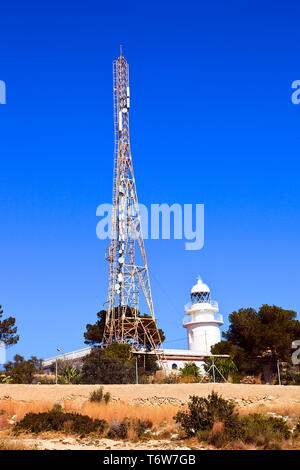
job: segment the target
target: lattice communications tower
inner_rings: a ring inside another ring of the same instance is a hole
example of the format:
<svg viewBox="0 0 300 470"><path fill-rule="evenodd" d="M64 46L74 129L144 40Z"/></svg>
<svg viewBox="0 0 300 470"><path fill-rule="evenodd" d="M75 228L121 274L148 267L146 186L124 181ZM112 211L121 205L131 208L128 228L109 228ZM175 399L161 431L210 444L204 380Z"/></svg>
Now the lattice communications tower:
<svg viewBox="0 0 300 470"><path fill-rule="evenodd" d="M121 52L117 60L113 62L113 93L115 146L114 153L113 188L112 230L111 243L105 257L109 262L109 276L106 323L102 343L104 347L114 342L131 344L133 351L145 352L150 349L154 351L162 368L167 367L162 346L160 334L156 322L153 307L149 276L141 224L130 146L129 123L130 96L128 63ZM146 306L148 311L146 315L141 316L139 310L139 300L141 292L144 296Z"/></svg>

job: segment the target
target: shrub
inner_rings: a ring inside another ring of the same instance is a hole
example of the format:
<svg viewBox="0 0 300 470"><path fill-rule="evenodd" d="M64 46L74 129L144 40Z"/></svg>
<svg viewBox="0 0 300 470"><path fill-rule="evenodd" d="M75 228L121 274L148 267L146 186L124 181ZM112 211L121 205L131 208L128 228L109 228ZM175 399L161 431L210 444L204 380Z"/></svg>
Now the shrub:
<svg viewBox="0 0 300 470"><path fill-rule="evenodd" d="M237 441L259 445L267 449L279 449L282 441L288 439L291 435L290 431L287 424L283 418L277 418L270 416L266 416L259 414L251 414L240 417L234 410L234 406L233 402L224 399L214 392L206 398L191 395L187 412L179 412L175 417L175 421L180 424L188 437L196 435L199 441L204 441L219 448ZM297 426L300 432L300 420Z"/></svg>
<svg viewBox="0 0 300 470"><path fill-rule="evenodd" d="M59 383L64 384L79 384L81 381L82 375L80 371L74 367L66 367L64 370L62 375L59 375L58 379Z"/></svg>
<svg viewBox="0 0 300 470"><path fill-rule="evenodd" d="M234 403L230 400L224 399L213 391L207 398L196 396L191 396L188 405L188 412L178 412L175 417L175 421L179 423L189 437L196 435L200 431L211 430L215 422L223 422L225 427L229 429L237 426L237 422L238 418L236 413L234 411Z"/></svg>
<svg viewBox="0 0 300 470"><path fill-rule="evenodd" d="M213 369L211 367L213 364L212 358L208 358L205 362L204 369L210 378L213 378L213 374L214 374L215 380L217 382L221 382L225 379L228 380L229 375L237 372L238 370L234 362L229 358L223 358L218 357L214 358L214 363L217 369L215 370L215 374L213 373Z"/></svg>
<svg viewBox="0 0 300 470"><path fill-rule="evenodd" d="M146 430L152 427L152 422L148 420L142 420L138 419L132 420L126 418L121 421L115 420L111 422L110 427L108 431L107 436L111 438L118 438L125 439L128 435L130 429L134 431L134 433L137 438L141 438L144 434Z"/></svg>
<svg viewBox="0 0 300 470"><path fill-rule="evenodd" d="M296 427L294 431L294 433L296 436L300 436L300 418L297 423Z"/></svg>
<svg viewBox="0 0 300 470"><path fill-rule="evenodd" d="M103 393L103 387L100 387L99 389L92 392L91 393L89 399L90 402L96 402L101 403L104 399L105 404L106 404L110 401L111 397L111 395L109 392Z"/></svg>
<svg viewBox="0 0 300 470"><path fill-rule="evenodd" d="M125 439L127 436L128 431L130 424L130 420L126 417L123 421L113 420L110 424L109 431L108 429L107 436L110 438L118 438Z"/></svg>
<svg viewBox="0 0 300 470"><path fill-rule="evenodd" d="M95 391L91 392L89 399L90 402L98 402L98 403L102 401L103 397L103 387L101 387L97 390L93 390Z"/></svg>
<svg viewBox="0 0 300 470"><path fill-rule="evenodd" d="M0 374L0 383L8 384L12 382L12 377L7 374Z"/></svg>
<svg viewBox="0 0 300 470"><path fill-rule="evenodd" d="M59 403L55 403L53 406L53 411L62 411L62 405Z"/></svg>
<svg viewBox="0 0 300 470"><path fill-rule="evenodd" d="M300 373L296 366L292 366L288 364L286 366L282 368L281 373L281 383L284 385L300 385Z"/></svg>
<svg viewBox="0 0 300 470"><path fill-rule="evenodd" d="M152 428L153 423L149 420L145 420L137 419L132 422L132 426L138 438L142 437L142 436L145 432L147 429Z"/></svg>
<svg viewBox="0 0 300 470"><path fill-rule="evenodd" d="M29 413L25 415L23 419L14 426L14 431L17 433L21 431L29 431L37 434L46 431L54 431L69 432L82 435L83 436L92 433L103 434L107 427L107 423L105 420L97 419L94 420L88 416L75 413L65 413L59 410L54 409L48 412L36 413Z"/></svg>
<svg viewBox="0 0 300 470"><path fill-rule="evenodd" d="M289 438L291 434L287 424L283 418L277 418L270 416L265 416L261 414L255 414L251 414L241 417L240 420L242 426L243 434L242 438L244 442L249 443L254 443L261 446L264 445L268 445L272 441L281 441Z"/></svg>
<svg viewBox="0 0 300 470"><path fill-rule="evenodd" d="M205 439L201 435L197 435L199 439L205 440L209 443L219 448L232 443L237 440L246 444L254 444L260 447L262 446L266 449L279 449L282 441L290 437L290 432L286 423L282 418L276 418L259 414L250 414L246 416L239 417L234 426L215 433L213 432L209 433Z"/></svg>
<svg viewBox="0 0 300 470"><path fill-rule="evenodd" d="M188 376L199 377L199 367L193 362L189 362L185 363L183 368L181 370L181 375L184 376Z"/></svg>

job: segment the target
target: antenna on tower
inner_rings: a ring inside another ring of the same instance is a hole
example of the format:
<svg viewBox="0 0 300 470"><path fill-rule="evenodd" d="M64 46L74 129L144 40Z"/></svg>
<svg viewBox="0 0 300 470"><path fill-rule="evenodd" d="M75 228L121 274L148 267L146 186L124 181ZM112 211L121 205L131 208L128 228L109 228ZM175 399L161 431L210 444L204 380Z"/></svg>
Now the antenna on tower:
<svg viewBox="0 0 300 470"><path fill-rule="evenodd" d="M120 57L113 63L114 131L115 138L113 188L112 230L111 243L106 258L109 262L109 270L108 293L106 321L102 342L102 347L115 343L130 344L134 352L142 354L152 351L163 369L167 367L161 340L154 313L148 268L141 226L141 221L138 202L130 146L129 123L130 96L128 63L122 54L122 45L120 45ZM140 294L143 294L149 314L141 316L139 311Z"/></svg>

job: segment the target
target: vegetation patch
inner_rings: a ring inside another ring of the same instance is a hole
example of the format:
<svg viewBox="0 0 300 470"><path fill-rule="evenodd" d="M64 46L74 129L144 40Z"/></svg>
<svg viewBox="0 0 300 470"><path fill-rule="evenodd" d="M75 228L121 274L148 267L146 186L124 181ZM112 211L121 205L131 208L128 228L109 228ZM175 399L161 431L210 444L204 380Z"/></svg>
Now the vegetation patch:
<svg viewBox="0 0 300 470"><path fill-rule="evenodd" d="M262 447L266 449L279 449L282 442L290 438L291 433L287 424L283 418L270 416L254 413L244 416L239 416L234 409L234 403L221 397L217 393L214 392L206 398L195 396L191 396L188 406L188 410L184 412L178 412L174 418L176 422L180 424L187 437L191 437L196 436L200 442L206 442L218 448L229 446L233 446L238 442L248 444L254 444L258 447ZM298 424L300 432L300 420Z"/></svg>
<svg viewBox="0 0 300 470"><path fill-rule="evenodd" d="M146 419L124 418L120 420L113 419L110 423L103 419L93 419L88 416L73 412L63 412L59 407L54 407L51 411L36 413L28 413L17 423L13 426L13 430L17 435L21 432L30 432L36 434L43 432L50 432L52 431L79 435L83 437L90 434L96 434L102 437L108 437L114 439L128 439L132 440L139 439L146 437L145 433L151 429L153 425L151 421Z"/></svg>
<svg viewBox="0 0 300 470"><path fill-rule="evenodd" d="M200 431L211 430L216 422L220 422L224 423L224 427L230 429L237 424L238 416L234 411L235 404L230 400L224 399L213 391L208 397L190 396L190 400L188 404L188 411L181 411L176 414L175 421L180 424L188 437L193 437Z"/></svg>
<svg viewBox="0 0 300 470"><path fill-rule="evenodd" d="M107 433L107 437L124 439L130 437L132 440L144 438L146 431L151 429L153 424L150 420L132 419L126 418L121 421L115 420L111 422L109 429Z"/></svg>
<svg viewBox="0 0 300 470"><path fill-rule="evenodd" d="M294 434L296 437L300 437L300 418L299 417L295 430L294 429Z"/></svg>
<svg viewBox="0 0 300 470"><path fill-rule="evenodd" d="M98 389L93 391L90 395L89 401L92 402L100 403L104 401L106 404L110 401L111 397L111 394L108 392L104 393L103 387L99 387Z"/></svg>
<svg viewBox="0 0 300 470"><path fill-rule="evenodd" d="M108 426L107 421L100 419L93 419L86 415L82 415L77 413L65 413L58 409L54 409L50 411L39 413L29 413L25 415L23 419L14 426L14 432L17 433L23 431L31 432L36 434L49 431L55 431L78 434L82 436L93 433L103 435Z"/></svg>

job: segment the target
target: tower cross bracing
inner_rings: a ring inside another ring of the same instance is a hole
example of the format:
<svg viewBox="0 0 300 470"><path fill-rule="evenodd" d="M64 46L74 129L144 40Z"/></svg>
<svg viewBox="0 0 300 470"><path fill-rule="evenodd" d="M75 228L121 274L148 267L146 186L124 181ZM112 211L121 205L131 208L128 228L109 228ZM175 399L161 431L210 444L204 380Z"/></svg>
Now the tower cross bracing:
<svg viewBox="0 0 300 470"><path fill-rule="evenodd" d="M129 120L130 101L129 72L128 64L122 53L113 63L113 90L114 132L115 146L114 151L112 229L110 246L106 254L106 258L109 262L108 296L106 320L102 344L106 346L114 342L131 344L133 352L153 350L161 367L165 368L166 364L160 335L154 313L148 268L142 232L141 221L130 147ZM139 311L140 294L143 294L148 312L142 316Z"/></svg>

